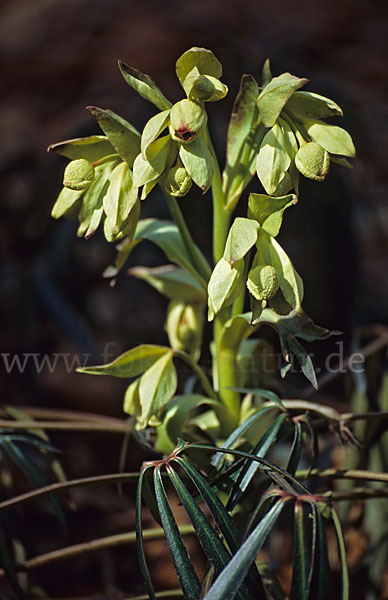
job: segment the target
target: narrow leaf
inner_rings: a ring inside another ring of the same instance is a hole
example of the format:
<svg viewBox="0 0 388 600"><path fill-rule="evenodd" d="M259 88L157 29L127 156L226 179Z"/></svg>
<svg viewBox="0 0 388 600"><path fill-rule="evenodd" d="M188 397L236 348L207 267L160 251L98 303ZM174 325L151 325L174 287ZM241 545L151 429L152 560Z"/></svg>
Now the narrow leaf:
<svg viewBox="0 0 388 600"><path fill-rule="evenodd" d="M155 492L160 515L167 541L177 574L185 596L186 600L198 600L200 593L200 584L197 576L194 570L193 565L186 548L184 544L177 525L168 502L167 496L163 484L160 470L160 466L154 469L154 478Z"/></svg>
<svg viewBox="0 0 388 600"><path fill-rule="evenodd" d="M279 500L270 510L252 532L226 567L218 577L203 600L233 600L256 556L274 525L282 510L284 505L283 501Z"/></svg>
<svg viewBox="0 0 388 600"><path fill-rule="evenodd" d="M296 501L295 505L294 518L293 573L291 591L291 600L307 600L308 596L309 572L309 561L306 535L304 519L304 510L302 502Z"/></svg>
<svg viewBox="0 0 388 600"><path fill-rule="evenodd" d="M301 422L297 419L294 423L294 437L292 446L286 470L292 474L295 475L300 460L303 447L302 428Z"/></svg>
<svg viewBox="0 0 388 600"><path fill-rule="evenodd" d="M143 531L141 513L141 509L143 490L143 483L145 479L147 469L142 469L140 472L137 489L136 498L136 545L140 571L143 577L147 591L150 600L155 600L156 597L152 583L150 573L148 567L144 550Z"/></svg>

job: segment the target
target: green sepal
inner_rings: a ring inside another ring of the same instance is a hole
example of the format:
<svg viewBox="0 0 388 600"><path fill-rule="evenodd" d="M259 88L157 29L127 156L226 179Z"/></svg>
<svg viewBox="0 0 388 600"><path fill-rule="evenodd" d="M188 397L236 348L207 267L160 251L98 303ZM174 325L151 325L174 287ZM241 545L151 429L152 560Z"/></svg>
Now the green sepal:
<svg viewBox="0 0 388 600"><path fill-rule="evenodd" d="M113 361L104 365L77 368L77 372L95 375L108 375L123 378L137 377L154 365L153 364L170 352L169 347L148 344L144 344L127 351L118 357Z"/></svg>
<svg viewBox="0 0 388 600"><path fill-rule="evenodd" d="M127 84L131 87L145 99L151 102L161 111L171 108L172 104L163 94L159 88L156 85L150 76L142 73L138 70L127 65L119 60L119 68Z"/></svg>
<svg viewBox="0 0 388 600"><path fill-rule="evenodd" d="M206 48L193 47L180 56L176 63L176 74L183 87L186 78L195 67L200 75L209 75L218 79L222 76L222 66L218 59L215 56L212 51L205 49Z"/></svg>
<svg viewBox="0 0 388 600"><path fill-rule="evenodd" d="M263 229L272 236L276 237L278 235L282 222L284 212L287 208L296 204L297 202L297 197L292 194L280 197L273 197L263 194L258 194L252 193L249 195L248 208L248 218L256 220Z"/></svg>
<svg viewBox="0 0 388 600"><path fill-rule="evenodd" d="M106 156L113 155L116 151L106 136L100 135L94 135L92 136L72 139L50 145L47 149L48 153L52 151L73 160L84 158L92 162L97 161Z"/></svg>
<svg viewBox="0 0 388 600"><path fill-rule="evenodd" d="M303 91L297 91L291 96L284 108L299 119L319 119L334 116L342 116L343 114L342 110L334 101L330 99L315 93Z"/></svg>
<svg viewBox="0 0 388 600"><path fill-rule="evenodd" d="M310 138L331 154L354 157L356 153L352 139L349 133L342 128L328 124L318 119L308 119L303 121L303 124Z"/></svg>
<svg viewBox="0 0 388 600"><path fill-rule="evenodd" d="M249 218L236 217L230 229L226 243L223 257L232 266L243 258L255 244L257 240L259 226L256 221Z"/></svg>
<svg viewBox="0 0 388 600"><path fill-rule="evenodd" d="M196 185L205 193L211 187L214 170L214 163L213 158L209 150L207 145L202 136L199 136L189 144L180 144L179 156L187 172Z"/></svg>
<svg viewBox="0 0 388 600"><path fill-rule="evenodd" d="M143 130L141 138L141 150L143 158L147 161L147 149L151 143L159 137L159 136L168 125L170 113L170 108L153 116L146 124Z"/></svg>
<svg viewBox="0 0 388 600"><path fill-rule="evenodd" d="M182 302L206 302L207 298L206 292L202 285L185 269L177 267L173 265L166 265L159 267L152 268L144 267L134 267L129 270L129 274L145 281L153 287L160 293L173 300L178 300Z"/></svg>
<svg viewBox="0 0 388 600"><path fill-rule="evenodd" d="M259 113L260 123L267 127L272 127L278 119L281 111L293 93L308 82L308 79L295 77L289 73L285 73L272 79L264 88L260 94L257 103Z"/></svg>
<svg viewBox="0 0 388 600"><path fill-rule="evenodd" d="M280 183L284 177L291 163L291 158L288 151L281 126L277 123L274 125L263 138L257 158L256 163L256 168L257 174L267 194L274 195Z"/></svg>
<svg viewBox="0 0 388 600"><path fill-rule="evenodd" d="M154 424L158 422L166 406L175 393L177 385L177 376L175 367L173 363L173 354L170 349L150 367L145 371L141 377L139 387L139 394L141 409L141 413L138 419L136 428L141 429L146 428L151 418Z"/></svg>
<svg viewBox="0 0 388 600"><path fill-rule="evenodd" d="M240 261L236 263L231 267L230 263L223 258L221 258L216 265L209 280L208 289L209 320L212 320L217 313L224 307L231 305L235 301L242 291L244 284L243 278L244 262Z"/></svg>

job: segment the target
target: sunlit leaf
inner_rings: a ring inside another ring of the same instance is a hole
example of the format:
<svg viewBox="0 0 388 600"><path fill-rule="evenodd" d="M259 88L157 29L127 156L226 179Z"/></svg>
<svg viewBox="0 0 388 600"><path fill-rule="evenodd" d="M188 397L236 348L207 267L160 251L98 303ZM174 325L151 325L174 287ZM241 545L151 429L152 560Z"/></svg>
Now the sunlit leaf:
<svg viewBox="0 0 388 600"><path fill-rule="evenodd" d="M128 165L132 167L135 159L140 151L140 134L131 124L111 110L106 110L96 107L88 107L91 113L96 119L99 125L108 138L115 150Z"/></svg>
<svg viewBox="0 0 388 600"><path fill-rule="evenodd" d="M145 99L151 102L162 111L168 109L172 106L170 101L165 97L161 91L156 85L150 76L142 73L136 69L131 67L120 61L119 62L119 68L126 82Z"/></svg>
<svg viewBox="0 0 388 600"><path fill-rule="evenodd" d="M111 375L117 377L121 377L125 378L136 377L148 369L156 362L170 352L170 348L156 345L144 344L127 351L111 362L104 365L85 367L77 369L77 372L98 375Z"/></svg>
<svg viewBox="0 0 388 600"><path fill-rule="evenodd" d="M232 266L243 258L254 245L257 242L258 228L257 222L249 218L245 218L237 217L234 221L230 229L226 243L224 253L224 259L228 261Z"/></svg>
<svg viewBox="0 0 388 600"><path fill-rule="evenodd" d="M258 100L257 105L259 109L260 121L267 127L272 127L279 116L282 109L293 93L309 81L306 79L301 79L288 73L285 73L272 79L264 88L260 94Z"/></svg>
<svg viewBox="0 0 388 600"><path fill-rule="evenodd" d="M144 267L135 267L129 270L130 275L134 276L147 282L159 292L171 299L178 300L184 302L206 302L207 298L206 292L201 284L186 269L178 268L172 265L166 265L159 267L152 268Z"/></svg>

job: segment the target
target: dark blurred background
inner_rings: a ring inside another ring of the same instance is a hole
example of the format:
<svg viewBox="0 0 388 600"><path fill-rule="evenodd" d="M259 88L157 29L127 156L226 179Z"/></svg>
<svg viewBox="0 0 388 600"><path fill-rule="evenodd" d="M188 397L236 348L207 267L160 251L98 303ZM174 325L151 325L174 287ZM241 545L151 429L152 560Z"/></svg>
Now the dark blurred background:
<svg viewBox="0 0 388 600"><path fill-rule="evenodd" d="M287 71L312 80L306 89L332 97L343 109L345 116L336 123L350 130L358 150L353 171L333 165L324 184L302 183L299 205L286 215L281 240L305 282L305 311L320 325L342 331L346 351L359 328L388 322L388 173L387 162L388 134L388 6L385 0L339 0L335 2L238 0L182 2L99 0L2 0L0 11L0 79L1 265L1 349L0 376L3 402L22 405L37 405L88 410L121 417L123 382L68 373L63 359L51 370L47 364L38 369L30 358L21 369L9 364L17 355L23 364L27 353L52 357L57 353L93 364L116 355L139 342L164 343L163 320L164 300L142 283L122 273L113 289L100 275L114 257L114 250L98 232L90 241L75 239L76 221L52 221L49 212L60 189L65 160L45 152L49 144L69 138L98 133L98 127L84 107L90 105L113 109L140 129L155 111L126 85L117 67L118 58L150 75L173 102L183 95L174 73L175 62L182 52L194 45L211 48L224 66L223 81L230 87L226 100L209 106L210 129L222 164L224 159L224 142L228 121L242 72L259 76L264 59L270 57L274 75ZM67 449L65 465L73 476L117 470L119 442L106 437L110 450L100 462L101 437L60 439ZM211 198L194 194L181 202L183 210L193 228L194 236L209 257L211 250ZM160 264L164 259L153 247L140 245L129 264ZM162 201L156 193L142 204L143 216L168 217ZM317 353L331 352L331 339ZM333 392L341 403L341 386Z"/></svg>

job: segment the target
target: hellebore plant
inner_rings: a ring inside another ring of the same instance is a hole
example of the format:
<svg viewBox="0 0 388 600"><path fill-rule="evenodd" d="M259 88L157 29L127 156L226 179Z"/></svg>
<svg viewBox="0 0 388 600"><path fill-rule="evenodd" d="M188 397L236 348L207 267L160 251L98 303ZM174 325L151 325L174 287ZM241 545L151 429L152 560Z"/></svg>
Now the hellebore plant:
<svg viewBox="0 0 388 600"><path fill-rule="evenodd" d="M89 106L103 134L53 144L49 149L71 159L64 172L63 188L53 208L52 217L79 217L78 236L88 238L102 225L107 242L120 241L115 264L104 273L115 278L141 240L151 241L163 250L171 264L156 268L134 267L129 273L144 280L170 300L165 323L170 346L142 345L130 349L109 364L79 369L85 373L128 378L123 410L130 415L138 438L154 431L155 449L168 458L145 464L141 472L138 491L138 546L140 563L150 599L155 597L144 554L140 512L142 492L164 530L185 598L283 598L264 565L255 566L256 555L283 508L293 503L295 518L294 571L291 594L293 599L328 598L325 523L331 517L338 535L342 569L343 599L347 597L347 575L341 529L328 495L314 495L295 477L306 432L302 422L306 406L279 399L273 391L257 388L255 364L260 342L253 336L264 323L277 330L284 362L280 373L284 377L295 359L312 385L317 385L313 364L301 342L329 337L330 332L315 325L303 311L303 281L277 238L286 209L297 210L300 175L321 183L333 162L348 167L355 150L349 133L325 120L343 115L339 106L330 99L302 89L309 81L286 73L273 77L267 60L260 86L252 75L243 75L233 109L226 140L226 164L222 173L208 132L206 103L223 100L228 90L221 80L223 67L211 51L192 47L177 60L176 72L186 97L172 105L150 77L120 62L120 69L126 82L159 111L148 121L141 133L113 111ZM180 209L194 184L206 194L210 189L213 201L213 264L209 264L194 241ZM172 514L161 473L165 469L191 520L211 567L204 582L199 582ZM238 527L230 514L239 506L241 521L246 490L259 470L270 478L257 503L242 519L244 533ZM141 219L141 206L156 185L161 186L172 220ZM271 446L294 431L294 440L288 461L282 468L264 458ZM206 317L213 324L212 370L202 367L201 352ZM247 201L242 192L256 175L258 192L249 195L244 217L232 217L238 203ZM199 498L189 492L183 483L191 481L215 520L216 529L198 507ZM182 389L175 362L184 360L194 376ZM149 468L154 470L154 492L143 487ZM340 429L340 420L322 409L323 417ZM229 494L226 507L220 502L218 491ZM207 465L207 478L198 471L198 464ZM202 457L214 454L211 464ZM182 480L172 466L180 468Z"/></svg>

